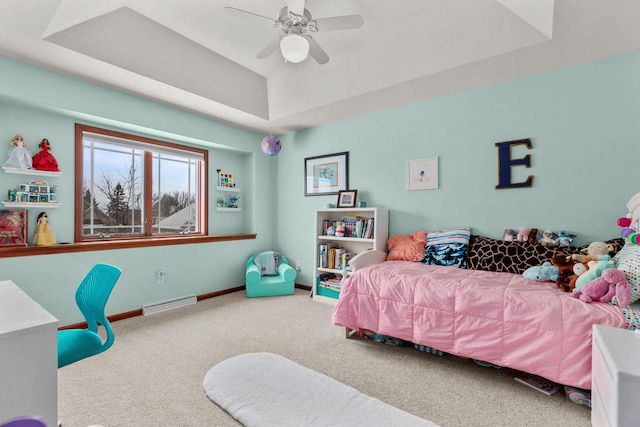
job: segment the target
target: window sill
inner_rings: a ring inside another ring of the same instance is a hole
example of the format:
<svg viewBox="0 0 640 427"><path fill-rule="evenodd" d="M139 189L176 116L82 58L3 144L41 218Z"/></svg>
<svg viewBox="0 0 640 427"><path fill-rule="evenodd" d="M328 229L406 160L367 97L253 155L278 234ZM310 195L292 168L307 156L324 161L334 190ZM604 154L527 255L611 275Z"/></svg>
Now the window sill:
<svg viewBox="0 0 640 427"><path fill-rule="evenodd" d="M0 258L69 253L86 252L105 250L125 249L147 247L205 243L241 240L250 240L256 238L257 234L231 234L227 235L189 236L127 240L108 239L89 242L82 242L66 244L59 244L51 246L5 247L0 247Z"/></svg>

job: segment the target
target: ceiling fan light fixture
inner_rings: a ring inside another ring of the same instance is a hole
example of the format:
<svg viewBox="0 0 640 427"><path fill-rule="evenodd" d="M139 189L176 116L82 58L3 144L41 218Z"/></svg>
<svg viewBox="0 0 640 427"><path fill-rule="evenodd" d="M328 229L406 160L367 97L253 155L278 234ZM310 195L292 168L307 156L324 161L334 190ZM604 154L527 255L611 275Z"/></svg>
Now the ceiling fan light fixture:
<svg viewBox="0 0 640 427"><path fill-rule="evenodd" d="M296 34L289 34L282 38L280 42L280 47L282 55L287 62L297 63L301 62L307 58L309 51L309 41L303 36Z"/></svg>

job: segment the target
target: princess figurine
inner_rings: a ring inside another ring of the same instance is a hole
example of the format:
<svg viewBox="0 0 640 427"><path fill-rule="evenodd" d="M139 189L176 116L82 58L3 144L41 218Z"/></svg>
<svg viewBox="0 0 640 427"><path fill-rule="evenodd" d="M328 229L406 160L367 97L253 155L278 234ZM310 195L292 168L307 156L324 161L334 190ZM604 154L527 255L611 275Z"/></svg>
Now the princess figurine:
<svg viewBox="0 0 640 427"><path fill-rule="evenodd" d="M40 151L33 156L32 162L33 168L38 170L49 171L53 171L57 172L59 169L57 161L51 152L51 146L48 139L44 138L39 145Z"/></svg>
<svg viewBox="0 0 640 427"><path fill-rule="evenodd" d="M37 246L50 246L56 244L56 239L54 233L50 227L48 218L46 212L41 212L38 216L33 240L33 244Z"/></svg>
<svg viewBox="0 0 640 427"><path fill-rule="evenodd" d="M5 162L4 166L7 167L21 169L32 169L32 161L31 154L28 149L28 145L20 134L17 134L9 143L12 147L8 160Z"/></svg>

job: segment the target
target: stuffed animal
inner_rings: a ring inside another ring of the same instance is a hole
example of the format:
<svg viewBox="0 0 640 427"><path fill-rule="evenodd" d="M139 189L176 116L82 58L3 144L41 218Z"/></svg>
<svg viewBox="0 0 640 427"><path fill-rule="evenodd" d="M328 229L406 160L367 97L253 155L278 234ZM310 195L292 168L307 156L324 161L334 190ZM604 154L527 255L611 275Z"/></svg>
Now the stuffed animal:
<svg viewBox="0 0 640 427"><path fill-rule="evenodd" d="M581 262L575 262L575 263L572 269L574 274L569 277L569 287L570 291L576 290L576 284L579 277L587 272L589 268L587 264L591 261L597 261L597 257L587 257ZM573 262L572 256L569 256L569 257Z"/></svg>
<svg viewBox="0 0 640 427"><path fill-rule="evenodd" d="M588 267L587 263L590 261L596 261L596 258L589 257L583 261L585 262L575 262L572 269L574 274L569 277L569 285L570 291L576 290L576 284L577 280L580 276L588 271ZM568 257L571 258L571 256Z"/></svg>
<svg viewBox="0 0 640 427"><path fill-rule="evenodd" d="M542 232L542 237L539 241L539 242L542 246L549 247L554 247L559 245L559 244L556 240L557 236L554 232L547 230L546 230Z"/></svg>
<svg viewBox="0 0 640 427"><path fill-rule="evenodd" d="M538 233L538 229L536 228L532 228L530 231L530 232L527 239L528 243L535 245L539 244L538 243L537 235Z"/></svg>
<svg viewBox="0 0 640 427"><path fill-rule="evenodd" d="M530 229L526 227L520 227L519 230L518 235L517 233L516 240L519 241L524 242L528 241L529 233L530 233Z"/></svg>
<svg viewBox="0 0 640 427"><path fill-rule="evenodd" d="M555 254L551 259L551 263L558 268L559 272L556 282L557 287L565 292L569 292L574 289L570 286L571 281L571 277L574 276L573 268L576 263L571 257L563 254ZM578 277L576 274L576 279Z"/></svg>
<svg viewBox="0 0 640 427"><path fill-rule="evenodd" d="M631 243L636 244L640 244L640 234L637 232L640 224L640 193L637 193L628 201L627 206L628 214L624 217L618 219L617 224L622 227L621 236Z"/></svg>
<svg viewBox="0 0 640 427"><path fill-rule="evenodd" d="M613 268L602 272L602 276L597 279L593 280L586 284L579 290L572 294L572 297L580 299L582 301L589 303L593 301L606 303L610 302L615 295L617 302L620 307L627 307L630 301L631 291L625 275L622 271Z"/></svg>
<svg viewBox="0 0 640 427"><path fill-rule="evenodd" d="M623 228L621 232L621 234L622 238L626 239L631 235L636 233L636 231L632 224L631 214L629 214L625 217L622 217L617 219L617 225Z"/></svg>
<svg viewBox="0 0 640 427"><path fill-rule="evenodd" d="M516 239L517 234L516 234L515 230L511 229L505 229L503 233L503 240L508 241L515 241Z"/></svg>
<svg viewBox="0 0 640 427"><path fill-rule="evenodd" d="M540 266L536 266L528 268L524 271L523 276L526 279L538 281L556 281L558 277L559 273L559 269L550 262L546 261Z"/></svg>
<svg viewBox="0 0 640 427"><path fill-rule="evenodd" d="M572 256L573 260L579 262L583 262L586 257L597 257L606 255L608 256L610 252L614 250L614 248L611 244L607 244L604 242L591 242L586 249L581 251L581 254L573 254Z"/></svg>
<svg viewBox="0 0 640 427"><path fill-rule="evenodd" d="M566 230L561 230L558 234L557 238L556 239L557 242L559 247L569 247L576 236L574 234L570 234L565 231Z"/></svg>
<svg viewBox="0 0 640 427"><path fill-rule="evenodd" d="M587 264L589 269L584 273L579 275L578 279L576 281L575 290L580 290L583 286L589 282L598 278L602 275L603 271L607 269L614 269L615 265L614 261L607 255L600 255L597 261L589 261Z"/></svg>

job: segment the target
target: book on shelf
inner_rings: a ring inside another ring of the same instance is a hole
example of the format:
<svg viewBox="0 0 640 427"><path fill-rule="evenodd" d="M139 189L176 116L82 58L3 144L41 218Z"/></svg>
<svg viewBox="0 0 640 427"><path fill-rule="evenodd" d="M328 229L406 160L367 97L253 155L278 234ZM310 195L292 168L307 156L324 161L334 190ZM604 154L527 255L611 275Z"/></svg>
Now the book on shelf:
<svg viewBox="0 0 640 427"><path fill-rule="evenodd" d="M363 220L359 217L355 216L344 216L340 219L345 229L345 237L353 237L357 238L360 237L360 231L362 228L362 224Z"/></svg>
<svg viewBox="0 0 640 427"><path fill-rule="evenodd" d="M349 270L351 269L348 263L352 256L345 248L336 246L329 244L320 244L318 247L318 254L317 267L339 270Z"/></svg>
<svg viewBox="0 0 640 427"><path fill-rule="evenodd" d="M329 246L328 244L320 244L318 248L318 267L322 268L326 268L327 267L327 263Z"/></svg>
<svg viewBox="0 0 640 427"><path fill-rule="evenodd" d="M373 234L374 224L375 219L373 218L368 218L365 223L364 225L363 238L369 239L373 238Z"/></svg>
<svg viewBox="0 0 640 427"><path fill-rule="evenodd" d="M328 236L328 230L330 227L337 228L337 223L341 223L344 229L344 237L351 238L373 238L374 218L365 218L353 216L344 216L339 220L330 220L326 219L322 221L322 235Z"/></svg>
<svg viewBox="0 0 640 427"><path fill-rule="evenodd" d="M345 251L342 255L341 262L341 269L344 270L349 270L351 269L348 263L351 258L351 254L350 253Z"/></svg>
<svg viewBox="0 0 640 427"><path fill-rule="evenodd" d="M535 389L547 395L551 395L555 393L560 390L561 386L545 378L533 375L523 373L515 377L515 380Z"/></svg>
<svg viewBox="0 0 640 427"><path fill-rule="evenodd" d="M342 283L340 282L330 283L332 282L324 282L322 281L318 283L318 287L319 286L336 290L338 290L338 291L342 289Z"/></svg>
<svg viewBox="0 0 640 427"><path fill-rule="evenodd" d="M334 290L339 292L342 288L343 277L332 273L324 273L319 275L317 284L322 287Z"/></svg>
<svg viewBox="0 0 640 427"><path fill-rule="evenodd" d="M325 267L331 269L335 268L334 267L335 253L335 247L334 249L333 247L328 249L328 254L326 263Z"/></svg>

